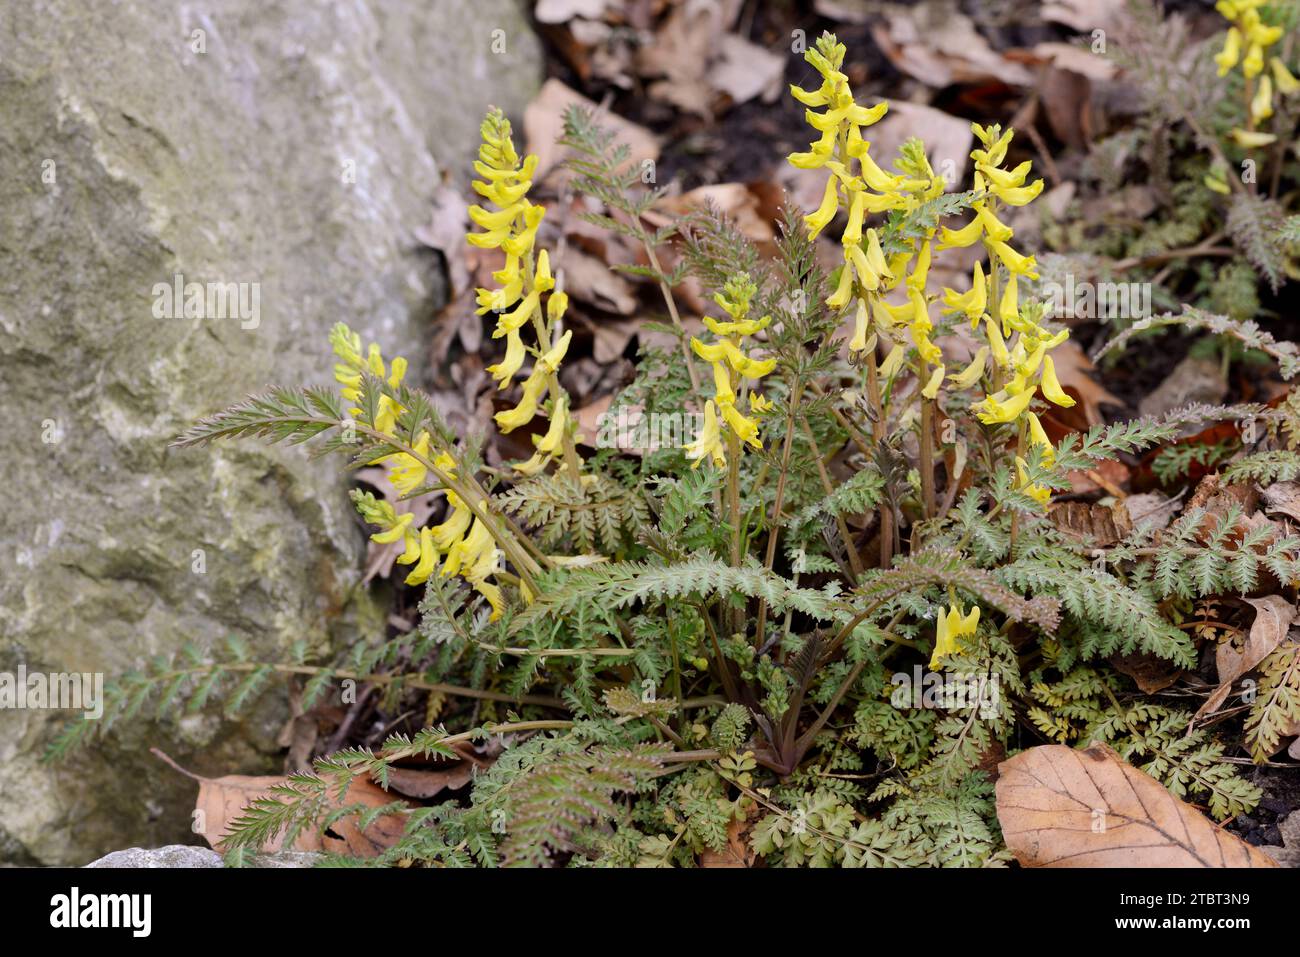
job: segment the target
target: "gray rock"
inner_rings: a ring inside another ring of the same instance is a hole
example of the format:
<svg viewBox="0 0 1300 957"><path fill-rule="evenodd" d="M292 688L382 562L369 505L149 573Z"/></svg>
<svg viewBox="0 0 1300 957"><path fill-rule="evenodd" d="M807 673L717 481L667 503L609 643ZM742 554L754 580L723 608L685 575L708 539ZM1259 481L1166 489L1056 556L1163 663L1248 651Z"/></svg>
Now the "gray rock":
<svg viewBox="0 0 1300 957"><path fill-rule="evenodd" d="M210 848L185 845L170 845L154 849L136 847L115 851L86 865L85 868L220 868L224 866L221 855Z"/></svg>
<svg viewBox="0 0 1300 957"><path fill-rule="evenodd" d="M111 678L191 641L211 645L231 633L246 637L258 658L281 660L292 641L325 655L340 640L379 634L383 616L358 585L364 535L351 515L336 464L249 440L178 452L166 444L190 422L269 384L329 383L327 329L340 318L420 368L422 326L444 296L437 265L410 237L430 216L429 200L445 169L464 175L489 101L519 115L540 79L538 46L513 0L365 0L341 5L295 0L233 0L209 9L154 0L48 0L39 4L0 4L0 237L6 265L0 287L0 401L7 451L0 463L0 536L8 568L0 578L0 672L101 672ZM202 775L272 772L284 695L272 693L234 725L209 716L132 722L61 766L41 763L43 748L75 711L0 710L0 863L76 864L126 843L154 845L186 839L195 786L147 754L153 744ZM227 308L227 318L170 318L160 290L179 274L185 282L242 284L244 313Z"/></svg>

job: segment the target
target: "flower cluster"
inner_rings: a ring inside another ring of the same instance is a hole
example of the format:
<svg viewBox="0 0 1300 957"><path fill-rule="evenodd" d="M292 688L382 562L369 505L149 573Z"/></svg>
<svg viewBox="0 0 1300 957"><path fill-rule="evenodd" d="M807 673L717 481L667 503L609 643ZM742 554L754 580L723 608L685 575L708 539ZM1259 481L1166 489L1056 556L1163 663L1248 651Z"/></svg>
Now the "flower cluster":
<svg viewBox="0 0 1300 957"><path fill-rule="evenodd" d="M889 109L886 102L867 109L857 104L841 67L846 49L833 35L824 34L804 56L824 79L817 91L807 91L791 84L791 96L808 107L805 120L822 135L806 152L790 154L788 161L798 169L826 169L830 172L819 209L804 217L811 238L815 238L843 208L849 221L841 237L844 259L835 291L826 301L832 308L844 310L856 299L858 305L850 350L859 352L867 350L871 295L895 287L899 273L892 269L884 254L879 233L875 228L864 229L865 216L902 207L905 201L902 192L904 177L881 170L869 154L870 143L862 138L862 128L878 122ZM816 113L814 107L825 107L824 112Z"/></svg>
<svg viewBox="0 0 1300 957"><path fill-rule="evenodd" d="M998 205L1023 206L1038 196L1043 187L1042 179L1024 185L1032 164L1027 161L1009 171L1002 168L1014 132L996 127L971 126L982 146L970 153L975 165L975 190L984 197L973 205L975 219L958 230L942 228L941 245L966 247L982 240L989 256L988 274L976 263L971 290L960 294L948 288L944 292L945 311L965 315L975 327L983 323L987 344L978 351L973 362L953 381L965 389L985 376L988 359L992 357L996 389L973 407L984 424L1015 423L1023 425L1025 436L1050 456L1052 445L1030 404L1039 390L1051 403L1068 408L1076 403L1060 387L1050 351L1068 339L1068 329L1054 333L1042 326L1042 307L1021 307L1019 279L1037 279L1035 259L1018 252L1009 244L1014 232L997 218ZM1017 456L1022 486L1035 498L1046 505L1050 490L1024 482L1025 460Z"/></svg>
<svg viewBox="0 0 1300 957"><path fill-rule="evenodd" d="M402 565L415 565L404 581L412 586L425 583L443 558L440 574L448 577L459 574L487 599L493 610L492 618L499 617L504 607L499 587L487 580L500 569L498 550L489 530L471 511L456 492L446 488L449 516L440 526L412 529L414 515L408 512L399 516L391 503L357 491L352 494L358 512L366 522L382 529L370 537L379 544L404 543L403 554L395 560ZM396 389L403 380L408 364L403 357L394 358L387 369L378 345L372 343L363 359L360 336L341 322L331 331L330 340L338 361L334 371L344 399L359 400L363 372L367 372ZM447 448L431 452L431 436L423 429L410 448L417 454L401 452L384 456L371 463L385 465L390 483L405 497L425 487L430 465L447 478L456 478L456 461ZM362 420L363 409L351 408L349 413L359 422L396 440L396 421L404 410L388 395L381 395L375 423Z"/></svg>
<svg viewBox="0 0 1300 957"><path fill-rule="evenodd" d="M1283 36L1283 27L1266 24L1261 17L1260 10L1267 0L1219 0L1215 8L1232 24L1227 32L1222 50L1214 58L1221 78L1239 65L1247 84L1249 130L1234 129L1232 135L1239 145L1249 148L1267 145L1277 140L1275 134L1257 131L1255 127L1274 114L1274 81L1280 94L1291 94L1300 89L1300 84L1278 56L1268 56L1269 73L1264 72L1266 51ZM1216 177L1209 185L1221 192L1227 192L1226 185Z"/></svg>
<svg viewBox="0 0 1300 957"><path fill-rule="evenodd" d="M513 465L516 470L529 475L541 471L552 458L573 448L569 430L568 399L558 382L558 369L571 340L571 330L555 338L569 301L552 274L547 251L536 247L537 232L545 210L527 199L538 158L531 154L521 162L513 144L510 123L499 109L488 112L481 127L482 142L474 169L483 179L473 181L472 187L494 207L470 206L469 217L483 231L467 235L468 242L480 248L500 249L506 256L504 267L492 274L497 287L476 289L479 316L495 311L497 323L492 337L507 339L504 359L487 369L503 390L510 386L529 354L519 330L531 320L537 338L536 361L522 383L522 397L515 408L495 414L497 426L504 434L529 423L537 414L547 393L551 396L550 425L530 459ZM577 463L576 454L565 454L566 462Z"/></svg>
<svg viewBox="0 0 1300 957"><path fill-rule="evenodd" d="M745 380L758 380L775 369L776 359L756 360L742 350L744 337L752 336L769 325L771 318L749 319L751 301L758 289L746 274L738 274L730 279L714 299L729 317L726 321L704 316L703 322L718 338L710 344L692 336L691 345L696 354L711 364L714 380L714 397L705 403L703 430L695 441L685 445L687 457L695 460L695 467L708 456L718 468L727 464L722 423L726 425L738 451L742 442L762 450L757 419L747 416L737 408L737 390L747 395L750 412L757 416L770 409L770 403L763 397L748 391Z"/></svg>

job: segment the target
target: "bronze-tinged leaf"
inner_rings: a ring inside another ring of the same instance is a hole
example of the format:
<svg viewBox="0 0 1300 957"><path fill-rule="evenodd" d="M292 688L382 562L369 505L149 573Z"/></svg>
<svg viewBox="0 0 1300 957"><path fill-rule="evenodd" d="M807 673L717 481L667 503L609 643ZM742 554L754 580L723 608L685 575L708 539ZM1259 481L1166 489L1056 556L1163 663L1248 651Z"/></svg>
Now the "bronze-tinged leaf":
<svg viewBox="0 0 1300 957"><path fill-rule="evenodd" d="M1096 741L1083 751L1060 745L1036 746L1002 763L996 787L997 814L1008 849L1027 867L1277 867L1271 859L1229 832L1218 828L1195 808L1172 795L1161 784L1125 762L1112 748Z"/></svg>

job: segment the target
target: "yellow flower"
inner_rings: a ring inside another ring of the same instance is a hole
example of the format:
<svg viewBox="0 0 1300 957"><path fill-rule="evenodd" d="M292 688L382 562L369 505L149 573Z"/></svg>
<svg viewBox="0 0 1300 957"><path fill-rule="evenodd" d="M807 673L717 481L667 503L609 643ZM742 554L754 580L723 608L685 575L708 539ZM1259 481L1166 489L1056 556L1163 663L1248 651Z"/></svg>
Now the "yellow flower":
<svg viewBox="0 0 1300 957"><path fill-rule="evenodd" d="M1051 493L1050 489L1038 484L1031 484L1028 479L1025 460L1017 455L1016 460L1018 480L1020 484L1019 489L1027 494L1045 508L1050 503Z"/></svg>
<svg viewBox="0 0 1300 957"><path fill-rule="evenodd" d="M716 405L710 400L705 403L703 429L694 442L688 443L685 447L686 457L695 461L694 468L707 456L711 457L715 466L723 467L727 464L718 422Z"/></svg>
<svg viewBox="0 0 1300 957"><path fill-rule="evenodd" d="M1234 26L1228 29L1223 49L1213 59L1218 66L1218 75L1223 78L1238 62L1240 57L1241 39L1240 31Z"/></svg>
<svg viewBox="0 0 1300 957"><path fill-rule="evenodd" d="M547 387L546 374L540 362L523 382L521 399L516 407L510 410L499 412L493 416L501 433L507 433L531 421L535 415L541 395Z"/></svg>
<svg viewBox="0 0 1300 957"><path fill-rule="evenodd" d="M929 664L931 670L938 669L943 658L964 653L959 639L976 633L980 612L979 605L974 605L968 614L963 612L960 604L953 602L947 612L940 611L937 622L935 645Z"/></svg>
<svg viewBox="0 0 1300 957"><path fill-rule="evenodd" d="M419 558L418 562L405 579L407 585L417 585L426 582L437 566L438 552L434 545L434 537L433 530L428 527L420 529L420 534L418 550Z"/></svg>
<svg viewBox="0 0 1300 957"><path fill-rule="evenodd" d="M424 483L427 469L420 461L411 455L403 452L385 458L384 461L389 462L389 480L399 491L404 496L410 495ZM421 456L428 458L430 438L428 431L422 431L412 449Z"/></svg>
<svg viewBox="0 0 1300 957"><path fill-rule="evenodd" d="M896 344L891 350L881 364L878 371L883 378L887 380L896 375L901 368L905 357L905 348L900 344Z"/></svg>
<svg viewBox="0 0 1300 957"><path fill-rule="evenodd" d="M1275 134L1250 131L1234 128L1231 132L1231 137L1238 145L1248 149L1266 146L1276 142L1277 138Z"/></svg>
<svg viewBox="0 0 1300 957"><path fill-rule="evenodd" d="M509 386L525 360L526 351L521 337L517 329L509 332L506 337L507 347L506 353L501 362L487 367L486 371L496 380L500 382L499 389L504 389Z"/></svg>
<svg viewBox="0 0 1300 957"><path fill-rule="evenodd" d="M980 404L985 410L977 412L979 419L986 424L1008 423L1017 419L1025 410L1034 396L1034 389L1030 388L1015 395L1007 395L1005 391L989 396Z"/></svg>
<svg viewBox="0 0 1300 957"><path fill-rule="evenodd" d="M1275 84L1279 92L1284 95L1294 94L1300 87L1300 82L1291 73L1281 59L1275 56L1270 58L1270 66Z"/></svg>
<svg viewBox="0 0 1300 957"><path fill-rule="evenodd" d="M1037 279L1036 264L1034 257L1030 256L1025 256L1017 252L1004 242L992 241L989 246L1011 273L1023 275L1031 279Z"/></svg>
<svg viewBox="0 0 1300 957"><path fill-rule="evenodd" d="M1075 405L1075 400L1065 393L1061 387L1057 378L1053 362L1050 356L1045 356L1043 360L1042 389L1045 398L1059 406L1068 408Z"/></svg>
<svg viewBox="0 0 1300 957"><path fill-rule="evenodd" d="M1256 124L1272 116L1274 112L1272 104L1272 86L1270 78L1266 75L1260 78L1258 87L1250 105L1250 116Z"/></svg>
<svg viewBox="0 0 1300 957"><path fill-rule="evenodd" d="M943 365L939 365L934 370L929 380L922 390L922 395L928 399L934 399L937 395L939 389L943 381L945 373L945 369Z"/></svg>
<svg viewBox="0 0 1300 957"><path fill-rule="evenodd" d="M983 376L986 366L990 351L989 345L980 346L972 360L964 370L952 377L951 381L960 389L965 389L971 387Z"/></svg>

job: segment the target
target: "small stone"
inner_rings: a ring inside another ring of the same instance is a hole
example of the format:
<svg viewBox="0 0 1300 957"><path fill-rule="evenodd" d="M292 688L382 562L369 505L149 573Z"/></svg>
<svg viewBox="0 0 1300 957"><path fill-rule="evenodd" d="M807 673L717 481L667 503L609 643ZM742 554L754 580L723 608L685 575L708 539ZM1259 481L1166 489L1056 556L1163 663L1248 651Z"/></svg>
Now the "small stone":
<svg viewBox="0 0 1300 957"><path fill-rule="evenodd" d="M185 845L169 845L160 848L150 849L136 847L115 851L86 865L87 868L221 868L223 864L220 854L210 848Z"/></svg>

